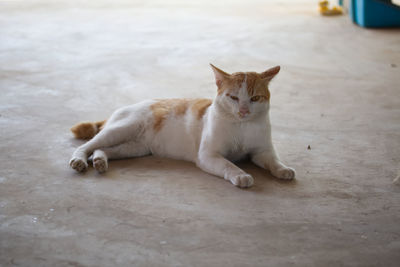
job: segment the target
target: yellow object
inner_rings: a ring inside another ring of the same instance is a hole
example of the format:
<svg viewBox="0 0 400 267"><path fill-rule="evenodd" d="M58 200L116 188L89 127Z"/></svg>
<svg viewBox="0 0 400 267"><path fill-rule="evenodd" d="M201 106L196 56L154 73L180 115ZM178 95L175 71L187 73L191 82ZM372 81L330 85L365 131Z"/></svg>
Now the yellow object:
<svg viewBox="0 0 400 267"><path fill-rule="evenodd" d="M319 2L319 11L321 14L322 15L328 16L335 15L339 15L343 14L343 10L342 8L338 6L334 6L331 8L329 8L329 1L325 0Z"/></svg>

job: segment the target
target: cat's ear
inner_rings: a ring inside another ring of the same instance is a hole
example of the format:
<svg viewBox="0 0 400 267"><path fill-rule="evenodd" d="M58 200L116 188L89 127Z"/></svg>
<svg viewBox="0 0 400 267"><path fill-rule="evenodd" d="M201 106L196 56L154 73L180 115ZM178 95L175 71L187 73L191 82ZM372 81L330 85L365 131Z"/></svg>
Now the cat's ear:
<svg viewBox="0 0 400 267"><path fill-rule="evenodd" d="M231 75L227 73L216 67L210 63L211 66L213 70L215 77L216 84L218 88L220 88L224 80L228 79L230 76Z"/></svg>
<svg viewBox="0 0 400 267"><path fill-rule="evenodd" d="M266 71L265 71L260 74L261 78L266 80L269 81L273 79L271 78L273 78L278 74L280 70L280 66L276 66L272 68L271 68Z"/></svg>

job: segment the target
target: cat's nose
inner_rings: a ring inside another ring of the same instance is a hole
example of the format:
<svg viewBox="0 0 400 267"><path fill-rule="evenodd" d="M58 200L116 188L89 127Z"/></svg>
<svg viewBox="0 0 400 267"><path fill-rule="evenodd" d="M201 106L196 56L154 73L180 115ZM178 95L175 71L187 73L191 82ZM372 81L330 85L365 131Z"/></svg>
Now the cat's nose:
<svg viewBox="0 0 400 267"><path fill-rule="evenodd" d="M248 114L250 113L250 112L247 106L241 106L239 109L239 114L242 118L243 117Z"/></svg>

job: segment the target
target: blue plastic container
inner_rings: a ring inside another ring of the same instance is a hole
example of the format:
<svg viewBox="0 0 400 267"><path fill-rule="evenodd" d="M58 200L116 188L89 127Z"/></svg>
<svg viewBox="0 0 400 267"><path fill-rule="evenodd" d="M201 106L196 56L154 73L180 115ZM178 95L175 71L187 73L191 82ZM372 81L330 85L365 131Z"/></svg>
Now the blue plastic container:
<svg viewBox="0 0 400 267"><path fill-rule="evenodd" d="M349 7L349 12L350 16L354 22L361 26L366 27L400 27L400 7L394 4L389 0L351 0Z"/></svg>

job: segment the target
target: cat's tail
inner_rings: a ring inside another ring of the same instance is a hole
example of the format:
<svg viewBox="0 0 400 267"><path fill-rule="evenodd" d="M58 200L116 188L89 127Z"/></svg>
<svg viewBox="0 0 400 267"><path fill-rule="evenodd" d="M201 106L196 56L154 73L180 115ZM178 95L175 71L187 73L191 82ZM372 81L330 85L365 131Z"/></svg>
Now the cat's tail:
<svg viewBox="0 0 400 267"><path fill-rule="evenodd" d="M85 122L79 123L75 125L70 129L71 131L77 139L90 139L94 137L104 126L106 122L106 120L102 121L96 122Z"/></svg>

